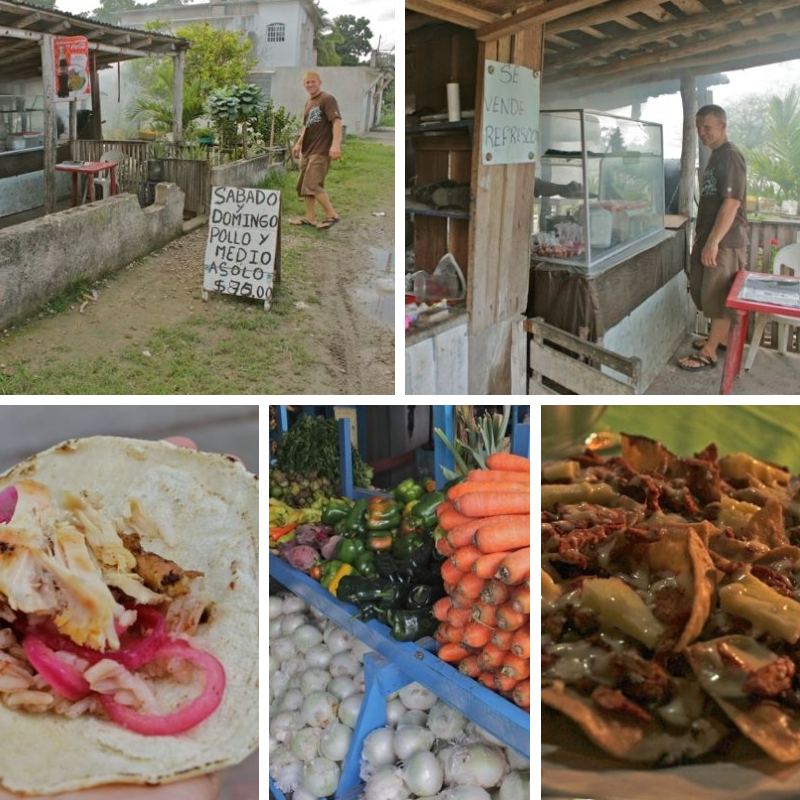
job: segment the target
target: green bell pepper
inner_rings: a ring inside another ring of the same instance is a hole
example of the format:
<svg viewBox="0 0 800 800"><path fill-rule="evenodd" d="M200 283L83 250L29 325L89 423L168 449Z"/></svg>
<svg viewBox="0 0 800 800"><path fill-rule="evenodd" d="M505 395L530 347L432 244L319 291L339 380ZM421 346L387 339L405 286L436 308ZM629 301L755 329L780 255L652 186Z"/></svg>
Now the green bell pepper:
<svg viewBox="0 0 800 800"><path fill-rule="evenodd" d="M350 539L346 538L342 538L336 545L334 552L334 559L347 563L355 565L356 561L365 551L364 543L360 539L354 538Z"/></svg>
<svg viewBox="0 0 800 800"><path fill-rule="evenodd" d="M436 632L439 623L433 616L430 609L415 610L403 609L399 610L393 609L388 612L388 624L390 625L392 637L398 641L415 641L426 636L430 636Z"/></svg>
<svg viewBox="0 0 800 800"><path fill-rule="evenodd" d="M350 509L345 517L334 525L334 531L337 535L348 536L354 536L363 534L366 530L366 513L368 504L366 499L362 498L354 502Z"/></svg>
<svg viewBox="0 0 800 800"><path fill-rule="evenodd" d="M406 525L413 526L424 532L431 532L437 523L436 510L441 503L445 501L445 492L436 491L428 494L418 501L411 511Z"/></svg>
<svg viewBox="0 0 800 800"><path fill-rule="evenodd" d="M327 588L336 575L339 569L343 566L343 562L339 560L331 560L329 561L324 561L321 566L320 581L319 579L320 584L323 588Z"/></svg>
<svg viewBox="0 0 800 800"><path fill-rule="evenodd" d="M378 577L378 572L375 563L375 554L372 552L365 552L358 556L354 564L357 571L366 578L374 578Z"/></svg>
<svg viewBox="0 0 800 800"><path fill-rule="evenodd" d="M407 478L395 487L394 494L395 498L404 506L411 501L420 499L424 493L424 488L412 478Z"/></svg>
<svg viewBox="0 0 800 800"><path fill-rule="evenodd" d="M337 597L341 601L353 604L359 607L369 604L380 603L385 608L396 606L404 600L404 593L401 587L384 580L369 579L350 574L342 578L339 585Z"/></svg>
<svg viewBox="0 0 800 800"><path fill-rule="evenodd" d="M424 541L423 537L415 533L407 535L401 535L396 538L392 547L392 554L398 561L404 561L409 558L414 551L424 546Z"/></svg>
<svg viewBox="0 0 800 800"><path fill-rule="evenodd" d="M366 526L369 531L375 530L376 531L387 530L398 527L400 523L400 518L401 506L395 501L389 498L373 498L369 503L367 514Z"/></svg>
<svg viewBox="0 0 800 800"><path fill-rule="evenodd" d="M333 526L337 523L346 518L351 508L351 503L345 499L332 498L325 506L322 510L321 520L322 524Z"/></svg>
<svg viewBox="0 0 800 800"><path fill-rule="evenodd" d="M366 546L368 550L375 551L383 551L392 549L394 537L397 531L395 529L386 531L369 531L366 540Z"/></svg>

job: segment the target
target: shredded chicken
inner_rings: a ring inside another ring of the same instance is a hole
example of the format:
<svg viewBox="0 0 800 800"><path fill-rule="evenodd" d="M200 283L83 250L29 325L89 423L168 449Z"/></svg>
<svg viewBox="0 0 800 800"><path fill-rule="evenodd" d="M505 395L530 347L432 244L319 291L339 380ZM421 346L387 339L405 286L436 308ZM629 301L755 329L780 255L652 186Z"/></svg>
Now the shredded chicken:
<svg viewBox="0 0 800 800"><path fill-rule="evenodd" d="M122 534L122 540L130 552L134 554L136 562L136 571L143 579L146 586L154 591L164 593L170 597L176 597L186 594L189 590L189 580L203 573L186 571L174 562L142 548L139 533Z"/></svg>

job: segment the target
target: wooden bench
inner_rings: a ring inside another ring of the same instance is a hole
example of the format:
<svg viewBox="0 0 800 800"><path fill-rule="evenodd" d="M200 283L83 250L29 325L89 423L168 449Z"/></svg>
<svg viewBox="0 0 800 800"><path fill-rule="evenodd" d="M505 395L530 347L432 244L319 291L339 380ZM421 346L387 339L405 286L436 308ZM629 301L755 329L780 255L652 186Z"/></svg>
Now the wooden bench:
<svg viewBox="0 0 800 800"><path fill-rule="evenodd" d="M603 395L642 394L641 359L634 357L625 357L546 323L541 318L525 319L524 328L530 334L529 347L529 371L528 394L556 394Z"/></svg>

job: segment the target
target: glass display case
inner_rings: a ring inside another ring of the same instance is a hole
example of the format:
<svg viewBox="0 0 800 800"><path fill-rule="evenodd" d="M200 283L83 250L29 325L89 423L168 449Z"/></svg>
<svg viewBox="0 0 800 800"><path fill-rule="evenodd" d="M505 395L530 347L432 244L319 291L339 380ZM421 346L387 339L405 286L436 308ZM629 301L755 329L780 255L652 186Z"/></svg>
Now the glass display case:
<svg viewBox="0 0 800 800"><path fill-rule="evenodd" d="M42 146L43 140L43 97L39 96L29 99L21 95L0 94L0 151L22 150Z"/></svg>
<svg viewBox="0 0 800 800"><path fill-rule="evenodd" d="M540 155L535 192L532 251L534 259L573 266L582 272L596 273L649 246L663 232L665 207L662 131L661 125L587 110L541 111L540 120Z"/></svg>

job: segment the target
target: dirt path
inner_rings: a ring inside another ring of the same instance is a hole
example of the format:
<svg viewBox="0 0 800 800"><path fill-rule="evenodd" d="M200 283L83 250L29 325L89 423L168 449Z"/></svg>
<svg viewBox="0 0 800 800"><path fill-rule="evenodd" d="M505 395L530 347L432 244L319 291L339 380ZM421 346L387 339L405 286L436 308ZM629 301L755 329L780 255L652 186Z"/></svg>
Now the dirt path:
<svg viewBox="0 0 800 800"><path fill-rule="evenodd" d="M264 386L245 382L246 390L235 389L236 375L232 376L232 393L394 394L394 265L385 260L394 249L393 187L388 186L384 217L364 211L324 232L283 227L284 275L276 293L270 324L281 331L281 337L264 334L254 348L263 360ZM203 226L129 266L97 286L97 301L76 302L68 309L49 316L45 314L5 333L0 351L0 372L10 376L23 365L29 374L59 368L87 371L98 357L119 358L133 349L147 356L148 340L156 331L191 321L208 338L219 337L220 320L227 320L241 308L239 301L213 294L207 303L200 298L207 227ZM286 336L295 337L303 358L293 359L284 373L271 367L286 361ZM226 336L235 337L237 332L226 322ZM253 332L249 331L249 345L253 347Z"/></svg>

